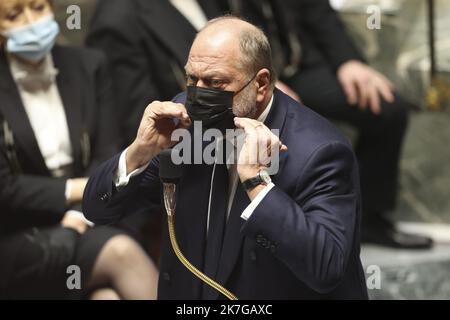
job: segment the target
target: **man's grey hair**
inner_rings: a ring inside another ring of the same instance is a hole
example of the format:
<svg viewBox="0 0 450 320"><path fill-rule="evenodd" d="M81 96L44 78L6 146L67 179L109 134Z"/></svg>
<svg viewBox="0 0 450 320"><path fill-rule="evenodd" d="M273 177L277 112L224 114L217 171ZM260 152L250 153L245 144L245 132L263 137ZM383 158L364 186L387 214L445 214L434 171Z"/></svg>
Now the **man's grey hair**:
<svg viewBox="0 0 450 320"><path fill-rule="evenodd" d="M277 76L273 65L271 47L267 38L262 29L256 26L252 25L255 28L249 28L242 31L239 36L239 43L241 54L241 56L238 62L238 68L248 75L250 79L259 71L264 68L268 69L270 73L270 83L273 88L277 80ZM210 26L219 22L227 20L241 20L247 22L245 19L232 15L225 15L213 19L208 22L205 27L200 30L199 33Z"/></svg>

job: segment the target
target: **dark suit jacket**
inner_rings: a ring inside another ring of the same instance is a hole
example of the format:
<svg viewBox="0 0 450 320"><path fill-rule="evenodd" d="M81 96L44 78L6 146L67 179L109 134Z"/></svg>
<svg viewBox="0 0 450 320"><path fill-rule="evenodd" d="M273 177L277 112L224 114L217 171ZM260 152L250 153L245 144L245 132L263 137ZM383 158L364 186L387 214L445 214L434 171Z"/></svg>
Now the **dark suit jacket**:
<svg viewBox="0 0 450 320"><path fill-rule="evenodd" d="M341 64L349 60L354 59L363 61L363 57L358 51L346 33L345 29L336 12L331 7L328 0L224 0L217 0L228 2L230 9L246 18L251 22L261 27L270 38L277 37L282 45L288 62L292 53L290 42L287 36L290 32L296 34L301 45L301 61L300 68L309 68L318 65L329 64L333 69L337 69ZM263 13L263 4L271 6L273 13L273 21L276 28L270 28L270 22ZM234 7L229 4L235 3Z"/></svg>
<svg viewBox="0 0 450 320"><path fill-rule="evenodd" d="M121 122L121 134L123 138L123 146L128 145L135 137L143 112L148 104L155 100L169 100L179 92L185 89L185 76L184 69L190 48L196 34L194 27L166 0L100 0L91 25L91 29L86 41L88 46L102 49L108 57L112 69ZM220 12L213 0L199 0L200 4L208 18L216 17Z"/></svg>
<svg viewBox="0 0 450 320"><path fill-rule="evenodd" d="M35 136L21 100L20 94L11 74L5 54L0 50L0 123L6 122L12 131L14 139L14 151L20 168L15 168L7 154L3 130L0 131L0 235L30 226L47 225L59 222L67 209L65 194L66 179L52 178L39 149ZM74 161L74 177L87 177L96 166L113 155L117 150L115 134L114 111L110 80L106 73L106 60L101 52L90 49L73 48L56 46L52 52L55 67L60 71L57 77L57 84L64 106L72 145Z"/></svg>
<svg viewBox="0 0 450 320"><path fill-rule="evenodd" d="M344 26L340 20L335 10L331 8L328 0L276 0L280 3L283 3L288 14L292 14L292 20L293 27L298 29L300 40L302 44L304 59L303 67L308 67L313 65L320 64L324 61L331 65L335 70L343 63L352 59L364 61L363 57L357 49L347 34Z"/></svg>
<svg viewBox="0 0 450 320"><path fill-rule="evenodd" d="M360 190L356 159L347 140L325 119L276 90L273 106L266 121L268 128L280 129L280 138L290 149L280 157L280 171L272 177L275 186L266 196L246 223L240 216L249 203L249 198L240 185L235 196L227 226L217 280L242 299L340 299L367 298L364 276L359 257ZM144 173L131 179L128 185L119 191L112 185L119 158L118 154L100 167L91 177L85 190L84 205L86 217L100 224L110 223L120 218L124 212L155 211L161 204L161 187L158 176L158 158L154 159ZM178 194L175 227L181 250L194 265L201 266L203 256L211 167L206 165L185 166ZM163 234L163 244L160 267L159 299L178 299L217 298L218 294L200 295L201 283L177 259L172 250L166 229ZM186 98L182 96L175 101L182 102Z"/></svg>

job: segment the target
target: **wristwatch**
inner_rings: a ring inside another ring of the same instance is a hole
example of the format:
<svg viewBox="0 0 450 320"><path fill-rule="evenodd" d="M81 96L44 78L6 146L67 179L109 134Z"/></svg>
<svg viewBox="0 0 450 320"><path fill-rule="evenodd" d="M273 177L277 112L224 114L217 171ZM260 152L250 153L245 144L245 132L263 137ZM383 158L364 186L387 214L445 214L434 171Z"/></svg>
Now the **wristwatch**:
<svg viewBox="0 0 450 320"><path fill-rule="evenodd" d="M250 178L246 180L242 183L243 186L246 191L250 190L261 184L266 186L272 182L270 176L266 170L262 169L258 172L258 173L256 177Z"/></svg>

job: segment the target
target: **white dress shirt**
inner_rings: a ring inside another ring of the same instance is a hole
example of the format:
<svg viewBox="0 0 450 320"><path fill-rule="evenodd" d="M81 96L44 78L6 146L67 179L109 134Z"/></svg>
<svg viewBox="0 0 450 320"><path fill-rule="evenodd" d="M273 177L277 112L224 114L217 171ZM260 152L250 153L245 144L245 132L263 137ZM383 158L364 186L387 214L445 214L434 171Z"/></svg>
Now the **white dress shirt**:
<svg viewBox="0 0 450 320"><path fill-rule="evenodd" d="M126 186L131 178L140 174L148 167L149 163L144 166L137 169L127 175L126 173L127 169L126 162L126 156L127 148L120 156L114 183L117 188ZM229 175L228 209L227 214L229 215L239 180L236 165L227 164ZM245 220L249 219L251 215L270 190L274 187L274 183L270 183L262 190L258 194L242 213L241 218ZM274 97L272 97L266 108L257 120L264 123L272 106ZM208 213L207 222L209 227L209 215Z"/></svg>
<svg viewBox="0 0 450 320"><path fill-rule="evenodd" d="M73 163L72 149L67 121L65 111L56 82L56 78L58 71L54 66L52 56L49 54L39 66L35 68L18 60L10 55L9 62L10 70L18 88L21 99L39 147L41 153L49 170L53 172L62 167Z"/></svg>
<svg viewBox="0 0 450 320"><path fill-rule="evenodd" d="M198 31L203 28L206 24L208 20L197 0L170 0L170 3L189 21L194 28Z"/></svg>

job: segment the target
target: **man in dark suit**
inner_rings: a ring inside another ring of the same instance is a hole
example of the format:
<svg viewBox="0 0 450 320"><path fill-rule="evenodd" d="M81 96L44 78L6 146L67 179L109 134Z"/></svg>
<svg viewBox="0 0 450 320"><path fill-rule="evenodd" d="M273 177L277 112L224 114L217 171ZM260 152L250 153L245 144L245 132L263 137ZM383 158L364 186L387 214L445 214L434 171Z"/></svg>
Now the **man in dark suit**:
<svg viewBox="0 0 450 320"><path fill-rule="evenodd" d="M188 96L182 94L172 102L153 102L146 109L135 141L123 152L102 165L90 178L84 197L84 210L88 218L99 224L111 223L127 212L157 211L161 204L161 184L158 176L159 152L175 144L170 137L176 128L188 128L192 119L202 119L205 126L223 128L227 125L227 114L235 117L228 128L235 126L245 131L245 142L239 153L239 162L225 166L218 162L212 164L185 165L182 179L178 186L177 211L175 215L175 230L182 251L191 262L242 299L366 299L367 295L364 275L359 256L360 191L356 160L349 143L328 121L276 89L269 42L263 32L247 22L231 17L222 17L212 21L198 35L192 46L186 68L188 83ZM178 261L170 245L167 231L165 231L160 266L159 299L218 299L220 295L203 284ZM270 178L265 175L267 157L258 157L256 162L247 160L265 150L280 150L279 171ZM228 111L214 113L215 109L223 105L227 99ZM272 133L269 129L279 129L279 136Z"/></svg>
<svg viewBox="0 0 450 320"><path fill-rule="evenodd" d="M362 237L363 241L401 248L429 248L432 243L430 238L399 232L390 219L396 204L398 184L400 152L407 126L408 114L414 107L397 94L389 80L366 64L363 57L346 34L345 29L335 11L331 8L328 0L270 0L228 1L231 11L242 15L265 30L274 49L274 58L282 85L282 89L289 94L298 94L304 103L323 116L341 122L348 123L358 131L358 137L355 148L360 168L363 210Z"/></svg>
<svg viewBox="0 0 450 320"><path fill-rule="evenodd" d="M159 100L169 100L179 92L185 90L184 66L190 47L198 28L203 23L221 13L214 1L204 0L175 1L163 0L150 1L146 0L100 0L97 7L86 42L88 46L100 49L107 55L111 68L121 123L121 133L123 147L127 145L133 141L144 108L150 101Z"/></svg>

